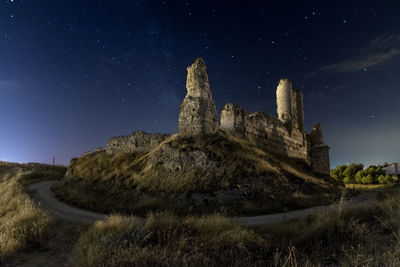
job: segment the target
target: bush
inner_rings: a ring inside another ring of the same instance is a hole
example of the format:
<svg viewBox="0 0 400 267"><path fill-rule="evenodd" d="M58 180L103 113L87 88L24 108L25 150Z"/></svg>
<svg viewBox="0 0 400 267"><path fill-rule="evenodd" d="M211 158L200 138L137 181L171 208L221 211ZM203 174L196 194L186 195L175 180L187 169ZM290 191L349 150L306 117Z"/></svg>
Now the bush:
<svg viewBox="0 0 400 267"><path fill-rule="evenodd" d="M394 180L392 176L387 174L388 175L383 175L381 174L378 178L379 183L382 184L389 184L394 182Z"/></svg>

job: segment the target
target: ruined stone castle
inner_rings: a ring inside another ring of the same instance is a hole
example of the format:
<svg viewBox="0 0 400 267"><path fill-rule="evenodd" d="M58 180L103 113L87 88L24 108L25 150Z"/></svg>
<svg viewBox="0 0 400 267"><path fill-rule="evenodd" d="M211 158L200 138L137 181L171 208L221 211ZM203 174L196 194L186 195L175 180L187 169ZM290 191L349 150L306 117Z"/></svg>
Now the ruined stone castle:
<svg viewBox="0 0 400 267"><path fill-rule="evenodd" d="M329 153L329 148L323 141L321 124L317 123L309 134L305 132L304 125L303 96L302 91L293 89L291 81L287 79L281 79L276 91L278 119L261 111L250 113L236 104L229 103L224 106L219 121L218 120L216 108L213 100L206 65L202 58L198 58L192 65L187 68L188 73L186 82L187 94L181 105L179 117L179 135L186 136L192 136L208 134L214 134L220 129L236 137L245 139L256 144L261 149L281 155L302 160L308 164L315 173L328 174L330 170ZM148 134L141 132L134 132L130 136L113 138L107 143L106 152L113 154L119 152L149 151L163 141L168 136L157 134Z"/></svg>
<svg viewBox="0 0 400 267"><path fill-rule="evenodd" d="M313 131L307 135L304 129L303 95L301 91L293 89L291 81L287 79L281 79L276 90L278 119L261 111L250 113L239 106L231 103L226 104L222 110L219 124L215 106L210 89L207 68L202 58L198 58L188 69L187 80L187 94L182 103L179 118L179 135L213 134L220 128L239 138L246 139L259 145L263 149L282 155L303 160L309 164L315 173L329 173L330 169L329 156L329 147L324 143L320 124L315 125Z"/></svg>

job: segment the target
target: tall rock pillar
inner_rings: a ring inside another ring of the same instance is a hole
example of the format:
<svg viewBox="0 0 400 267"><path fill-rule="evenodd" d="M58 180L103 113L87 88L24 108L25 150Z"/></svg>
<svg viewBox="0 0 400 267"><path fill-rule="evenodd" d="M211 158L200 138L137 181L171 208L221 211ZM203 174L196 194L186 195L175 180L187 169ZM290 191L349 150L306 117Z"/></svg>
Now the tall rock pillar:
<svg viewBox="0 0 400 267"><path fill-rule="evenodd" d="M206 64L202 58L197 58L192 65L187 68L188 73L186 82L187 94L181 105L181 108L179 118L179 135L190 135L213 134L218 130L218 123L217 114L214 101L213 101L208 77Z"/></svg>

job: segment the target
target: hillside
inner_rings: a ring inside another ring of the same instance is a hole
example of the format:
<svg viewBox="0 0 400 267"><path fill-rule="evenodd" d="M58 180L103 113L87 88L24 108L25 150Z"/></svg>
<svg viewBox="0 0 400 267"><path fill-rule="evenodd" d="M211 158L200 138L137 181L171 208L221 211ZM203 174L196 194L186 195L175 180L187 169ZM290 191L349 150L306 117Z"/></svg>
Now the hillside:
<svg viewBox="0 0 400 267"><path fill-rule="evenodd" d="M65 178L54 189L58 197L72 204L103 212L115 211L124 213L145 214L150 210L167 210L182 214L190 213L199 214L217 212L225 212L231 215L246 215L282 211L329 203L336 199L340 190L337 183L330 178L316 176L305 162L270 153L248 141L236 138L220 130L217 134L198 137L182 137L178 135L170 136L149 152L108 154L103 150L87 153L80 157L72 160Z"/></svg>
<svg viewBox="0 0 400 267"><path fill-rule="evenodd" d="M25 186L34 182L51 179L57 180L65 174L66 168L63 166L54 166L34 163L24 164L11 163L0 161L0 266L17 266L17 264L7 264L8 260L19 253L30 252L34 250L48 237L50 232L54 229L56 223L54 218L47 212L43 210L35 204L25 192Z"/></svg>
<svg viewBox="0 0 400 267"><path fill-rule="evenodd" d="M376 193L380 200L374 204L346 207L341 200L337 207L326 212L302 218L259 227L236 224L230 219L219 214L204 216L179 216L166 212L157 213L149 212L146 217L124 216L114 214L102 221L96 221L91 226L74 224L68 221L62 221L53 216L40 204L34 202L24 191L24 186L35 181L58 180L66 170L61 166L52 166L36 164L13 164L0 162L0 240L8 242L0 242L0 266L11 266L184 266L188 264L198 266L314 266L398 266L400 261L400 252L398 235L400 216L398 187Z"/></svg>

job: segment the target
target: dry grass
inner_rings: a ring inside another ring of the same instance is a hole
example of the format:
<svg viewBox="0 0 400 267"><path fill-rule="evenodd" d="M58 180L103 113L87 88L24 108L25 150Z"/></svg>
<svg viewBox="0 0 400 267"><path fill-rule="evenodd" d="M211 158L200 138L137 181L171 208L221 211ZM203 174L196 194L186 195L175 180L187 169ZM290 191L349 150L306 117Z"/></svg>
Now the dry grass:
<svg viewBox="0 0 400 267"><path fill-rule="evenodd" d="M40 239L45 235L47 230L51 228L55 221L48 213L42 210L35 205L24 191L24 185L28 184L34 181L51 178L56 179L61 177L62 169L65 173L65 167L53 167L36 164L29 164L23 165L11 163L0 162L0 256L9 257L22 250L27 248L33 243Z"/></svg>
<svg viewBox="0 0 400 267"><path fill-rule="evenodd" d="M345 187L349 189L360 190L373 190L386 188L391 187L393 187L397 185L397 183L393 183L391 184L345 184Z"/></svg>
<svg viewBox="0 0 400 267"><path fill-rule="evenodd" d="M400 197L391 196L377 204L345 208L339 204L337 208L318 215L263 227L251 228L234 224L227 218L219 215L179 217L169 213L151 213L144 219L113 215L103 222L98 222L82 235L75 248L73 258L76 266L223 266L400 266Z"/></svg>
<svg viewBox="0 0 400 267"><path fill-rule="evenodd" d="M71 204L102 212L113 212L132 213L143 215L150 210L154 211L169 210L183 215L182 209L197 211L202 214L207 213L207 209L188 205L181 205L174 200L168 199L167 195L178 194L189 196L193 193L200 193L213 195L217 190L247 190L244 201L234 206L228 206L224 204L209 205L208 213L219 212L226 209L229 214L241 214L252 215L307 207L319 204L328 204L340 195L334 180L327 181L324 177L316 177L304 162L277 155L261 150L253 144L244 140L235 138L223 132L214 135L198 137L185 137L173 136L164 141L160 146L145 154L137 154L131 153L108 155L103 151L94 152L72 160L65 179L54 188L58 197ZM203 169L196 167L172 171L162 167L150 164L149 158L156 153L171 148L176 151L185 152L201 151L206 154L209 160L215 162L219 167L213 170ZM98 206L99 201L103 204Z"/></svg>
<svg viewBox="0 0 400 267"><path fill-rule="evenodd" d="M74 266L218 266L376 266L400 266L400 203L399 188L392 187L380 191L381 202L349 208L343 207L341 203L333 210L317 215L268 226L252 228L232 223L228 218L217 214L205 216L178 216L168 212L149 213L144 219L132 216L111 215L106 221L98 221L80 236L71 256ZM33 205L23 190L23 185L37 179L46 179L43 175L38 175L38 166L4 165L0 162L0 255L9 257L22 250L29 250L30 245L43 237L52 226L54 222L49 215ZM71 228L60 232L56 235L71 236ZM55 171L47 170L47 175L54 176Z"/></svg>
<svg viewBox="0 0 400 267"><path fill-rule="evenodd" d="M266 247L265 240L257 235L253 230L230 223L229 219L216 215L198 218L192 217L181 218L168 213L150 213L144 221L134 217L124 217L117 215L110 216L106 222L98 222L86 233L80 239L75 249L74 258L76 266L206 266L242 266L260 261L255 255L261 255L264 247ZM254 254L255 250L260 252Z"/></svg>

